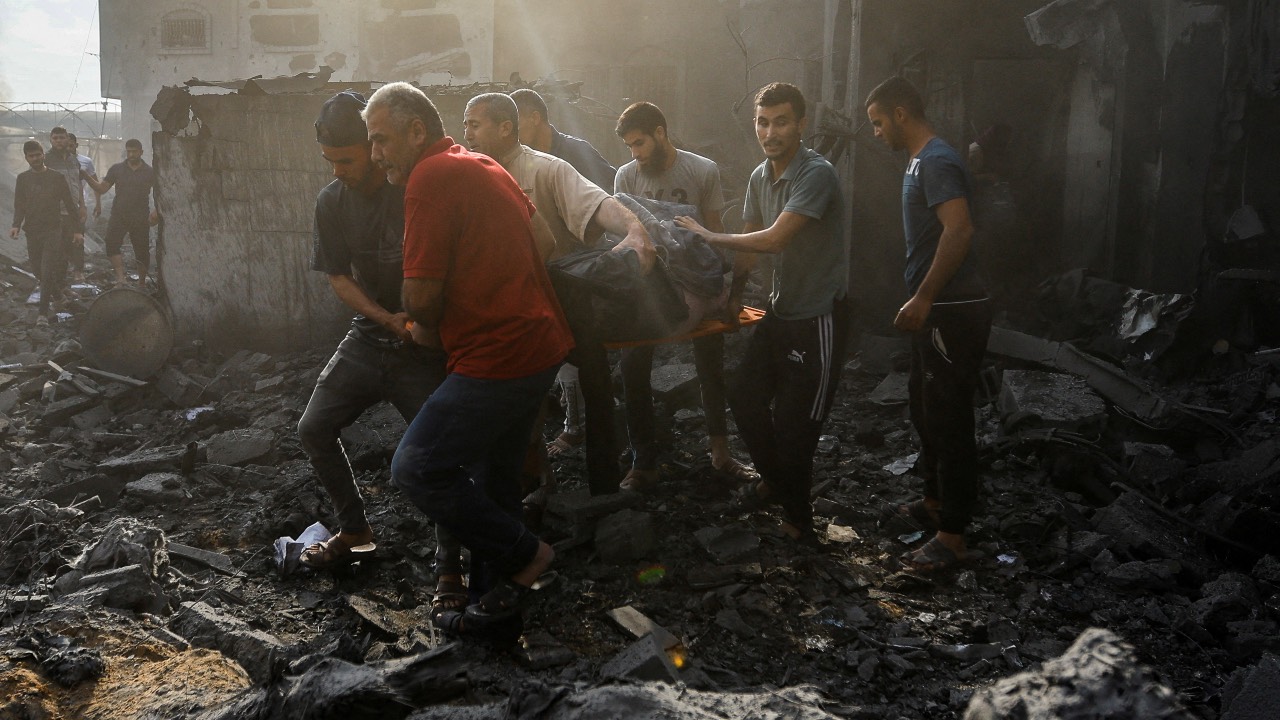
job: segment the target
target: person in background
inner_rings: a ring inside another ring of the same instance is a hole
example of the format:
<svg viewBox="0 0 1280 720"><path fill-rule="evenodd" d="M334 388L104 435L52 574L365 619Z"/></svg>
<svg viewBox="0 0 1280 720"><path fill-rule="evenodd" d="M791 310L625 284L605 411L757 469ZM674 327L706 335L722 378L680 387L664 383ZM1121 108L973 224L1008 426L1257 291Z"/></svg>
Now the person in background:
<svg viewBox="0 0 1280 720"><path fill-rule="evenodd" d="M116 190L105 240L107 256L115 272L115 281L119 286L127 283L122 251L125 235L129 237L138 271L137 287L143 291L146 287L150 257L150 227L159 221L159 213L152 208L156 175L154 169L142 159L143 151L141 142L134 138L125 142L126 160L111 166L101 183L81 170L81 176L100 196L115 186Z"/></svg>
<svg viewBox="0 0 1280 720"><path fill-rule="evenodd" d="M36 325L48 325L53 316L53 301L61 297L66 245L62 240L61 233L66 218L76 219L78 205L62 175L51 170L45 164L45 151L37 140L29 140L24 143L24 156L30 168L19 174L15 184L13 222L9 235L11 239L17 239L20 231L25 232L28 255L32 270L38 279L40 293ZM82 228L74 224L71 228L74 240L82 240Z"/></svg>

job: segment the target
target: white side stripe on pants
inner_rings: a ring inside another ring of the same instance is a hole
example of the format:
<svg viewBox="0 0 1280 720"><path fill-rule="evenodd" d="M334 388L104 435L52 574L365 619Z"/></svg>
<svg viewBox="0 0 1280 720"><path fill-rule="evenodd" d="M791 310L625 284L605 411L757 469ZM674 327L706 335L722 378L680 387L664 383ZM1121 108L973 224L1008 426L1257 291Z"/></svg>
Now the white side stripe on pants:
<svg viewBox="0 0 1280 720"><path fill-rule="evenodd" d="M827 398L831 375L831 365L833 358L833 332L834 326L832 313L828 313L817 318L820 369L821 375L816 396L811 411L811 420L822 421L828 411Z"/></svg>

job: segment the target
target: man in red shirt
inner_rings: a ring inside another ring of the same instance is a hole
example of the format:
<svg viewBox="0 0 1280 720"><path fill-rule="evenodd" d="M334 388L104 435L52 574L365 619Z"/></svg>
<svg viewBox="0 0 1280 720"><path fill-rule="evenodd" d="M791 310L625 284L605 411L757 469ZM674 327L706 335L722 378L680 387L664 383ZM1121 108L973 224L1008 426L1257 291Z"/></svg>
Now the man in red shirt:
<svg viewBox="0 0 1280 720"><path fill-rule="evenodd" d="M522 524L518 479L524 454L539 406L573 342L540 257L531 220L535 210L518 185L495 160L468 151L446 136L437 110L423 92L406 83L391 83L374 92L364 112L374 161L386 169L390 182L405 185L405 216L403 306L414 321L413 338L422 344L442 346L448 356L448 375L408 427L392 461L392 479L425 514L472 551L471 595L475 603L467 608L463 620L471 629L515 618L536 579L550 566L555 552Z"/></svg>

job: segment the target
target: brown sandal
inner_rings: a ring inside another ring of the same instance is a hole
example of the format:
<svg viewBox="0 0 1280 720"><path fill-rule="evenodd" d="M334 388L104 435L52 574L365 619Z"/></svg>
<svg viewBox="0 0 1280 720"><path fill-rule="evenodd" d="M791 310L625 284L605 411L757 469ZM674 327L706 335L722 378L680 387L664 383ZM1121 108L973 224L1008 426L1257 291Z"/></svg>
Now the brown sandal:
<svg viewBox="0 0 1280 720"><path fill-rule="evenodd" d="M656 489L659 479L657 470L644 470L636 468L631 468L619 484L620 489L625 491L644 492L648 492Z"/></svg>
<svg viewBox="0 0 1280 720"><path fill-rule="evenodd" d="M585 437L582 435L577 435L563 432L556 438L547 444L546 451L548 458L554 458L562 454L566 454L583 444Z"/></svg>
<svg viewBox="0 0 1280 720"><path fill-rule="evenodd" d="M348 546L340 533L325 541L314 543L303 550L299 559L302 565L314 569L329 569L346 566L360 560L372 558L376 550L376 544L372 541L357 546Z"/></svg>
<svg viewBox="0 0 1280 720"><path fill-rule="evenodd" d="M468 589L461 572L439 573L431 605L430 617L434 620L443 613L451 611L463 611L469 603Z"/></svg>
<svg viewBox="0 0 1280 720"><path fill-rule="evenodd" d="M722 467L718 467L712 466L715 473L735 482L741 483L758 481L761 479L759 473L750 465L742 462L731 456L727 463Z"/></svg>

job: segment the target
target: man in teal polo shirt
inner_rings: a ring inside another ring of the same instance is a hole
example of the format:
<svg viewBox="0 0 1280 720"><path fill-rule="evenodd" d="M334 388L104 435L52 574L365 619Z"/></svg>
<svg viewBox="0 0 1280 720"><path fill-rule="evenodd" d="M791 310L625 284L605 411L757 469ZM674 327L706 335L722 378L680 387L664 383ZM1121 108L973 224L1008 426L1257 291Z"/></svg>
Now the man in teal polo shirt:
<svg viewBox="0 0 1280 720"><path fill-rule="evenodd" d="M826 159L800 142L806 125L804 97L797 87L784 83L771 83L755 96L755 129L766 158L750 176L745 202L743 234L712 233L689 218L678 218L677 223L706 237L714 245L745 253L767 253L774 256L773 282L766 315L755 329L729 389L729 405L762 481L744 488L743 505L750 508L771 504L781 505L784 515L783 530L794 539L813 539L810 493L813 455L837 388L847 336L848 312L847 291L848 255L842 194L835 169Z"/></svg>

